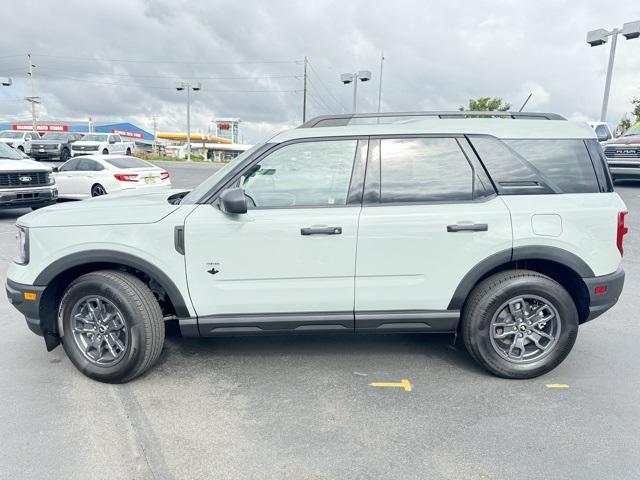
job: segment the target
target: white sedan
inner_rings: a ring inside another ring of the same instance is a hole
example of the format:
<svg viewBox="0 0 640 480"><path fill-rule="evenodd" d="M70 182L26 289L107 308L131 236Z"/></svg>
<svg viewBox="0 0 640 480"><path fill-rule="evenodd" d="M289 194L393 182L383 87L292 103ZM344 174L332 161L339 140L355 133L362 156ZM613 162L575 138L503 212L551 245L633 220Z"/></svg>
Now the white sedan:
<svg viewBox="0 0 640 480"><path fill-rule="evenodd" d="M171 189L170 175L167 171L139 158L130 156L102 155L88 155L71 159L53 171L58 188L58 198L75 199L80 199L98 196L112 192Z"/></svg>

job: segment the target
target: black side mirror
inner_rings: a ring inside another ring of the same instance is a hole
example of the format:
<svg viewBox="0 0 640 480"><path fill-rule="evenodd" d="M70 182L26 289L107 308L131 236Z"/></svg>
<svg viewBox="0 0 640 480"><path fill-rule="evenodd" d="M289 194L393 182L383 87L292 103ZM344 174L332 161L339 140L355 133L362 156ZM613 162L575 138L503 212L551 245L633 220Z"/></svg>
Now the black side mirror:
<svg viewBox="0 0 640 480"><path fill-rule="evenodd" d="M53 166L52 168L52 172L56 173L59 172L59 167L57 166Z"/></svg>
<svg viewBox="0 0 640 480"><path fill-rule="evenodd" d="M220 198L222 209L225 213L236 214L243 214L247 213L247 204L245 195L243 189L237 187L225 190L220 196Z"/></svg>

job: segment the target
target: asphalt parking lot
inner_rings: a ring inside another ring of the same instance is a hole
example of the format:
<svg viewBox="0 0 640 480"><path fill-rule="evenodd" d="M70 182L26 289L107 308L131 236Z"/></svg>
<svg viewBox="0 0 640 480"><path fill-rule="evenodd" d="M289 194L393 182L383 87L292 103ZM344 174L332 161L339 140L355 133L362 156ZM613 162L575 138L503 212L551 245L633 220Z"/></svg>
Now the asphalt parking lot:
<svg viewBox="0 0 640 480"><path fill-rule="evenodd" d="M509 381L492 377L475 365L459 341L454 347L450 336L400 335L184 339L170 331L160 361L147 375L126 385L104 385L88 379L75 370L60 348L47 354L43 340L29 332L22 317L1 295L0 306L0 427L3 454L0 463L0 478L92 478L179 479L188 478L259 479L479 478L494 479L640 478L640 364L638 360L640 264L640 182L616 187L630 209L624 266L628 275L622 298L614 309L581 328L575 348L566 361L551 373L533 380ZM4 280L8 265L15 252L13 223L27 210L0 211L0 279ZM215 168L215 164L165 164L176 187L194 186ZM371 387L371 382L399 382L407 378L413 389ZM567 388L549 388L554 383Z"/></svg>

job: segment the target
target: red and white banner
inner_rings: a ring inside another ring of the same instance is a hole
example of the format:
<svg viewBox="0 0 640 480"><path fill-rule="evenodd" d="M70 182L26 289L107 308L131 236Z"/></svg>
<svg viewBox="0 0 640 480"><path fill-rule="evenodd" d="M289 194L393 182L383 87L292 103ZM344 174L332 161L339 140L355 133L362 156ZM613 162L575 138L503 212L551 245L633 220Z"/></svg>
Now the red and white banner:
<svg viewBox="0 0 640 480"><path fill-rule="evenodd" d="M37 132L64 132L68 131L68 125L62 124L49 125L45 124L38 124L36 128ZM31 124L12 124L12 130L26 131L30 131L33 129Z"/></svg>
<svg viewBox="0 0 640 480"><path fill-rule="evenodd" d="M137 132L121 131L123 130L112 129L112 133L127 137L142 139L143 137L142 133Z"/></svg>

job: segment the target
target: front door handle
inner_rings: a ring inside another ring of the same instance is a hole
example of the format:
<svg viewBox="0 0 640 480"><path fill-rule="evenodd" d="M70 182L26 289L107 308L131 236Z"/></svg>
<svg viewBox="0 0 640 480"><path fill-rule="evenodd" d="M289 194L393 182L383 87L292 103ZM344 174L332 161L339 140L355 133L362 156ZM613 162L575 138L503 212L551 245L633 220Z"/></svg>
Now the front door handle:
<svg viewBox="0 0 640 480"><path fill-rule="evenodd" d="M302 236L311 235L318 235L316 234L325 235L338 235L342 233L342 227L335 227L323 226L321 227L309 227L301 228L300 232Z"/></svg>
<svg viewBox="0 0 640 480"><path fill-rule="evenodd" d="M484 231L488 231L488 224L477 224L463 224L447 225L447 232L451 232L472 231L477 232Z"/></svg>

